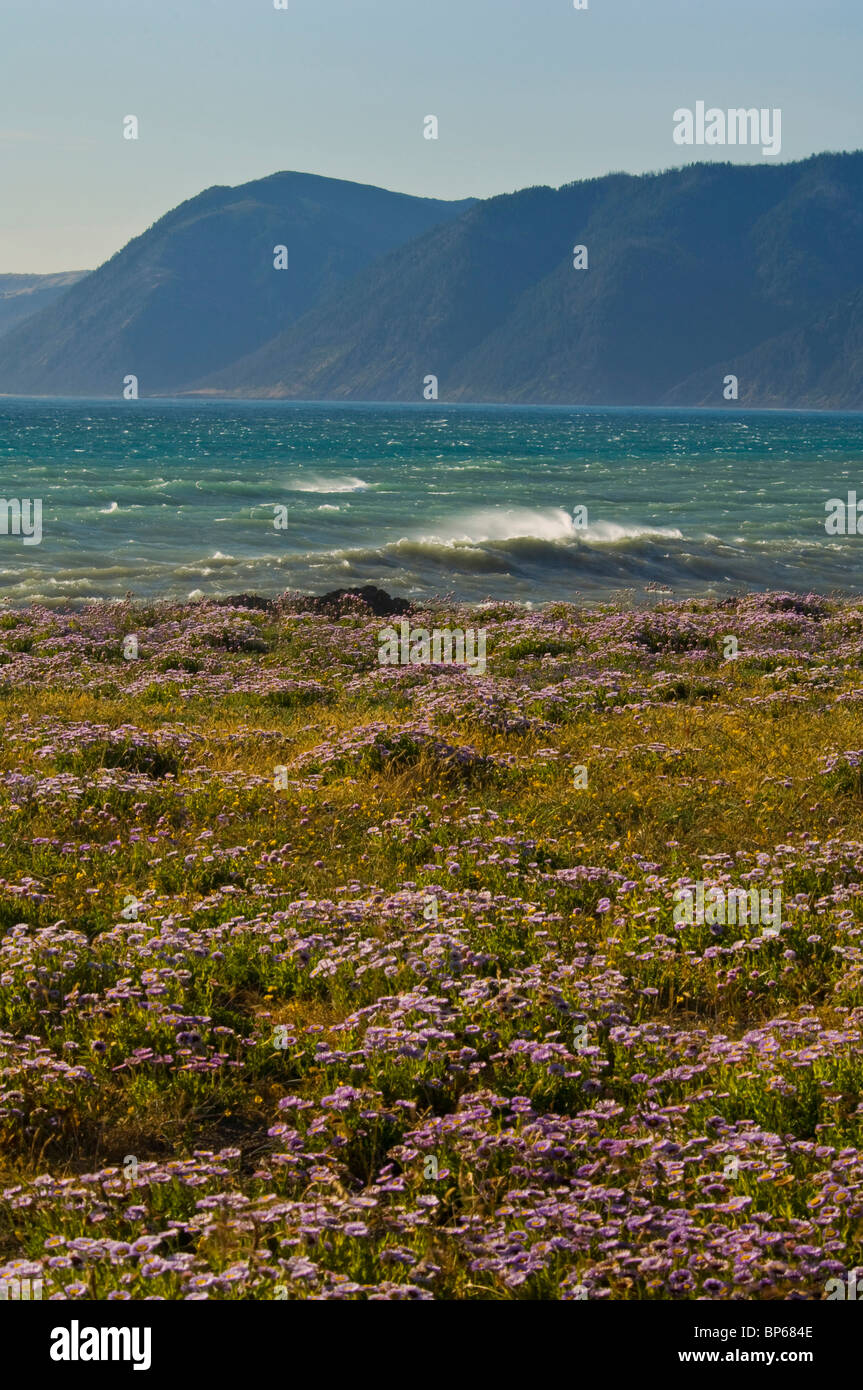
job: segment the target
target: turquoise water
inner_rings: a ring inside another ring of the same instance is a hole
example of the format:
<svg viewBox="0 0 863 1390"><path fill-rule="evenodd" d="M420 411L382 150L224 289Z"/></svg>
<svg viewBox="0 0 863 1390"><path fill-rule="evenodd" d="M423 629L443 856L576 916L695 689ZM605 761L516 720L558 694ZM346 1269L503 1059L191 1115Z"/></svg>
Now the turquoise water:
<svg viewBox="0 0 863 1390"><path fill-rule="evenodd" d="M285 402L60 401L0 399L0 497L43 499L42 544L24 546L20 536L0 535L0 597L16 602L135 597L309 592L370 582L407 597L506 598L521 602L642 596L648 586L668 586L676 595L717 594L751 588L863 592L863 536L827 536L825 502L857 489L863 501L863 415L511 407L310 405ZM578 506L587 507L587 529L577 529L572 516ZM274 528L275 507L287 507L287 530Z"/></svg>

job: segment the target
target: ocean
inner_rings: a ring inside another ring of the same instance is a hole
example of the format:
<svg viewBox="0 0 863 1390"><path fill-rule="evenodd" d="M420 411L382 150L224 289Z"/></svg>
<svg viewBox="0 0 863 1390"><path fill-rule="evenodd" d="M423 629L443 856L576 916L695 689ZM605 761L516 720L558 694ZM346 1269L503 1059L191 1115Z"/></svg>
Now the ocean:
<svg viewBox="0 0 863 1390"><path fill-rule="evenodd" d="M297 591L315 593L372 582L408 598L493 599L536 605L551 601L640 601L660 590L677 596L718 595L756 589L856 593L863 591L863 535L827 535L825 504L858 489L863 503L863 414L431 405L298 404L293 402L85 401L0 399L0 497L42 501L42 543L25 545L20 535L0 534L0 597L7 602L65 603L120 598L129 590L138 599Z"/></svg>

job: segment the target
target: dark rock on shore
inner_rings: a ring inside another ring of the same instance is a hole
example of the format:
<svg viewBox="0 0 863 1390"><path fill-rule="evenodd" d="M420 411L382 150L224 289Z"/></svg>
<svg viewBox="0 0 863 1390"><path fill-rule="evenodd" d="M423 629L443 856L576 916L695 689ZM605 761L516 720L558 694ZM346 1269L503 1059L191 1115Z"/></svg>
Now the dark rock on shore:
<svg viewBox="0 0 863 1390"><path fill-rule="evenodd" d="M413 610L408 600L391 596L379 587L370 584L360 587L333 590L322 596L286 595L291 598L293 607L298 601L303 610L338 616L363 608L368 609L375 616L407 615ZM216 606L240 608L269 612L276 611L278 601L254 594L244 593L210 600Z"/></svg>
<svg viewBox="0 0 863 1390"><path fill-rule="evenodd" d="M240 595L236 595L212 600L216 606L237 607L262 611L272 611L275 607L275 601L258 595L245 593Z"/></svg>
<svg viewBox="0 0 863 1390"><path fill-rule="evenodd" d="M376 616L404 615L411 612L411 605L407 600L391 596L375 585L366 585L358 588L333 590L322 596L308 599L307 607L312 611L340 615L345 611L355 610L357 600L368 608Z"/></svg>

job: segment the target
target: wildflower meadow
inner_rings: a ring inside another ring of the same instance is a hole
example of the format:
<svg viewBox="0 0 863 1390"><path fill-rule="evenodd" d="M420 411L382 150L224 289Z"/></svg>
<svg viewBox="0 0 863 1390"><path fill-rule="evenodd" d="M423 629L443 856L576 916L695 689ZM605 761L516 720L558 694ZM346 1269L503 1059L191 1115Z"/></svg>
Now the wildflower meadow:
<svg viewBox="0 0 863 1390"><path fill-rule="evenodd" d="M545 606L435 604L410 613L415 627L484 630L486 669L451 663L380 664L382 619L350 599L323 613L300 597L0 611L0 1136L0 1279L40 1281L44 1300L827 1300L863 1259L863 603L769 592L718 601ZM767 920L716 910L731 894L743 907L754 892L777 906Z"/></svg>

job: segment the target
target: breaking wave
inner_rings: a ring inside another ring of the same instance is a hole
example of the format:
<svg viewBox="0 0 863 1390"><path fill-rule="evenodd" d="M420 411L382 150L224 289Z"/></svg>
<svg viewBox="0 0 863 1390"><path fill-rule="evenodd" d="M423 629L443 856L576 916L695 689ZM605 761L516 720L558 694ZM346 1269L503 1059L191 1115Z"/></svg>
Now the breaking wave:
<svg viewBox="0 0 863 1390"><path fill-rule="evenodd" d="M601 544L650 537L665 539L683 539L682 533L675 528L658 528L647 526L625 526L610 522L600 522L584 527L577 526L568 512L561 508L536 509L518 508L502 510L489 508L468 513L459 523L446 525L430 535L418 537L419 541L432 543L484 545L489 542L525 541L564 542L578 541L583 544Z"/></svg>
<svg viewBox="0 0 863 1390"><path fill-rule="evenodd" d="M337 494L363 491L371 486L368 482L356 477L347 476L339 477L327 477L311 474L303 479L294 479L286 483L285 487L290 491L326 494Z"/></svg>

